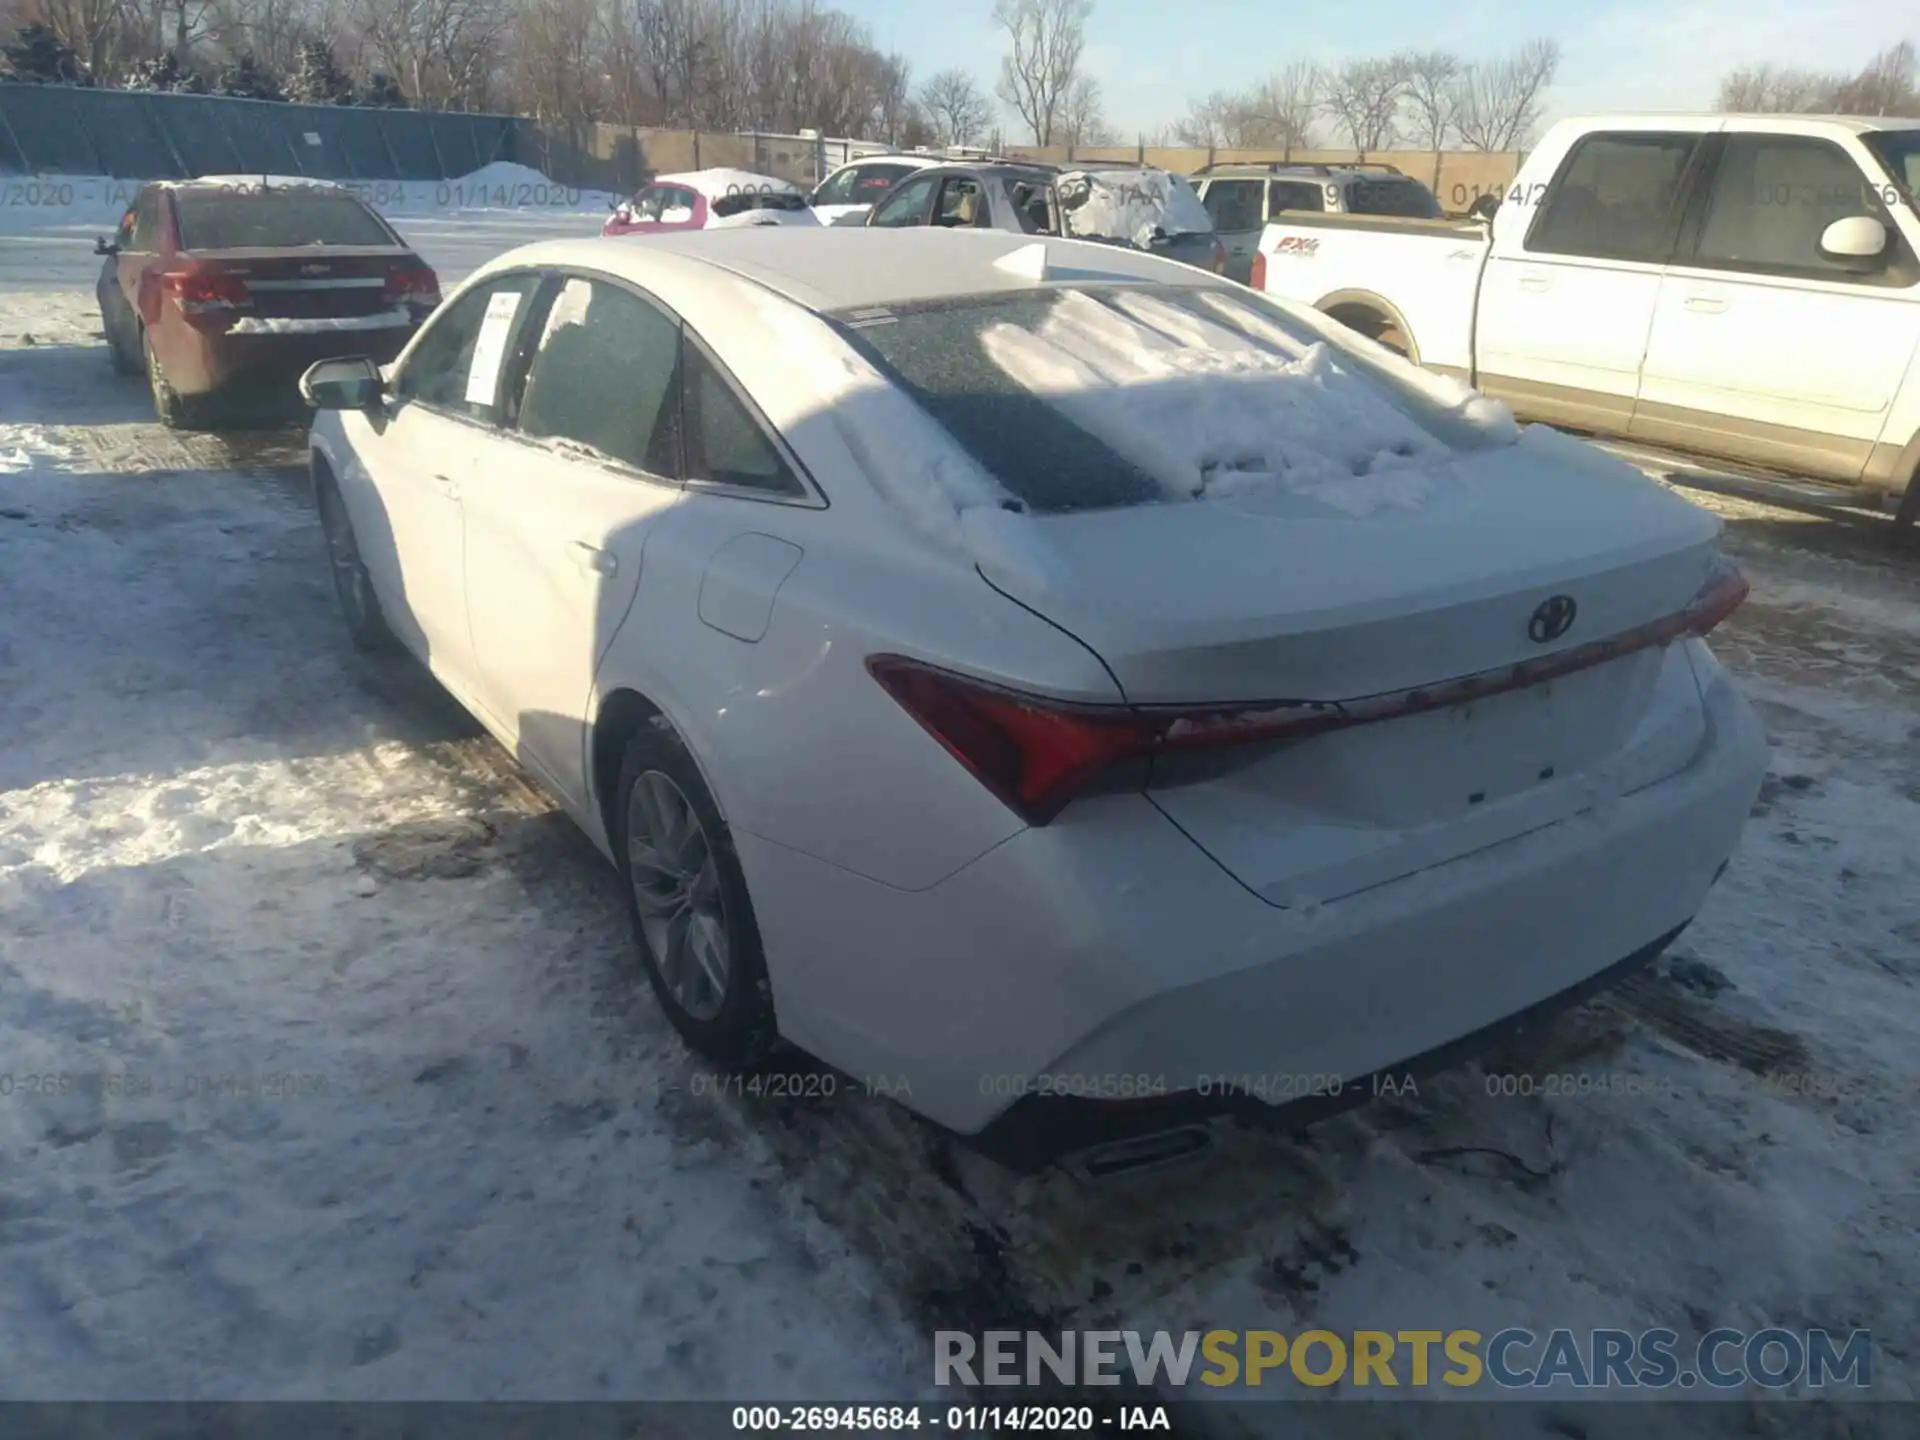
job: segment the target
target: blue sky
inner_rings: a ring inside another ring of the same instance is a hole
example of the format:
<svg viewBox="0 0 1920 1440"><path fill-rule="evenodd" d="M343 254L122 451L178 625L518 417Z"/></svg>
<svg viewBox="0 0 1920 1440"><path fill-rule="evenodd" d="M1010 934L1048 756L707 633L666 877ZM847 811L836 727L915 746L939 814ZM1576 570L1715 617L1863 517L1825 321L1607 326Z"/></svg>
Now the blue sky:
<svg viewBox="0 0 1920 1440"><path fill-rule="evenodd" d="M1460 0L1451 7L1406 0L1304 5L1277 0L1096 0L1087 35L1087 66L1102 84L1110 120L1124 133L1154 129L1184 113L1188 97L1244 85L1300 56L1329 61L1404 48L1446 48L1469 58L1498 54L1535 35L1559 39L1565 54L1546 118L1594 110L1710 108L1720 75L1734 66L1768 60L1818 69L1857 69L1874 52L1905 37L1920 40L1920 16L1902 0L1585 0L1579 4L1518 0ZM917 80L950 65L964 66L989 88L1005 46L990 21L992 0L835 0L870 26L880 47L907 56ZM1008 118L1007 140L1026 139Z"/></svg>

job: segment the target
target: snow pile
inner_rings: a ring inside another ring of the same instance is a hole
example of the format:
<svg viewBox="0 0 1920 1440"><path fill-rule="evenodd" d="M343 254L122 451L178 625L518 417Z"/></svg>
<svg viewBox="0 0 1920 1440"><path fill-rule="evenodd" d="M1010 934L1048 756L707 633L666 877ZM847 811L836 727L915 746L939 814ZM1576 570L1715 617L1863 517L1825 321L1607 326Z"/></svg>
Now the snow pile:
<svg viewBox="0 0 1920 1440"><path fill-rule="evenodd" d="M1121 292L1105 301L1069 290L1034 330L1000 323L981 336L989 355L1006 373L1160 482L1169 500L1225 497L1277 485L1358 518L1386 506L1416 507L1430 494L1434 470L1453 458L1450 450L1389 400L1377 384L1334 363L1327 345L1304 343L1273 327L1283 355L1256 342L1248 335L1144 292Z"/></svg>
<svg viewBox="0 0 1920 1440"><path fill-rule="evenodd" d="M1055 182L1068 233L1075 238L1124 241L1144 250L1150 247L1157 234L1210 233L1214 229L1211 218L1186 180L1158 170L1070 171Z"/></svg>

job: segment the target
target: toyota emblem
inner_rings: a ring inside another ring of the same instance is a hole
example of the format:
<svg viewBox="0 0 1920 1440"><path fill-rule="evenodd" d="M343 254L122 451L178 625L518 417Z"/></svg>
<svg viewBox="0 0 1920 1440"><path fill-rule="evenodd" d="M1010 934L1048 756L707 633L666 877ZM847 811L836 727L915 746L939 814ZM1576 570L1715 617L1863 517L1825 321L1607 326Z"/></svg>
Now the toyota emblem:
<svg viewBox="0 0 1920 1440"><path fill-rule="evenodd" d="M1577 613L1577 605L1572 596L1562 594L1554 596L1541 603L1534 611L1528 625L1529 636L1536 643L1548 643L1565 635L1571 628Z"/></svg>

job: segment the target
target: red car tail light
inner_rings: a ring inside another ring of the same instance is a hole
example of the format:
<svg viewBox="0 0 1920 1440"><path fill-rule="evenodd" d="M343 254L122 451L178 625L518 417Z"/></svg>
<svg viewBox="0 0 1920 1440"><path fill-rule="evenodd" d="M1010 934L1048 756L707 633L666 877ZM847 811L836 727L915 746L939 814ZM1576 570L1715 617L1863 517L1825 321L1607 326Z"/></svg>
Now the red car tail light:
<svg viewBox="0 0 1920 1440"><path fill-rule="evenodd" d="M1337 701L1282 700L1171 706L1135 706L1070 702L1024 694L887 653L868 657L867 670L903 709L1008 807L1034 826L1045 825L1100 775L1128 762L1188 751L1289 741L1448 707L1527 687L1689 636L1704 636L1728 617L1748 595L1748 583L1738 570L1725 564L1683 609L1638 627L1521 663L1400 691Z"/></svg>
<svg viewBox="0 0 1920 1440"><path fill-rule="evenodd" d="M1256 249L1251 262L1251 271L1248 283L1251 288L1263 292L1266 288L1267 264L1265 253Z"/></svg>
<svg viewBox="0 0 1920 1440"><path fill-rule="evenodd" d="M162 277L163 287L178 303L183 312L192 315L252 308L253 299L243 276L238 273L211 271L190 264L185 268L169 272Z"/></svg>
<svg viewBox="0 0 1920 1440"><path fill-rule="evenodd" d="M384 301L390 305L405 303L429 307L437 306L440 300L440 291L436 273L429 267L419 264L410 264L395 269L388 274L383 293Z"/></svg>

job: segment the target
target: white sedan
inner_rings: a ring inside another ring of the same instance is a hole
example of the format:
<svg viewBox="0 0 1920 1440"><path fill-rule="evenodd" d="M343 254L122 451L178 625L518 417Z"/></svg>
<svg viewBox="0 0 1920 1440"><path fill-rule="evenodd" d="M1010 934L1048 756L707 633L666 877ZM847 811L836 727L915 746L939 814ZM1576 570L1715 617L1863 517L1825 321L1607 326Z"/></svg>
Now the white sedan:
<svg viewBox="0 0 1920 1440"><path fill-rule="evenodd" d="M312 472L341 605L356 643L409 649L553 792L627 880L641 957L660 1003L695 1050L729 1067L758 1063L781 1038L1009 1155L1075 1113L1102 1135L1121 1118L1363 1092L1363 1078L1456 1055L1487 1029L1647 961L1691 919L1734 848L1767 762L1758 722L1700 638L1744 598L1711 516L1582 442L1516 426L1503 407L1425 373L1332 322L1182 265L1104 246L982 231L821 229L538 244L500 256L454 293L391 368L331 360L309 371Z"/></svg>

